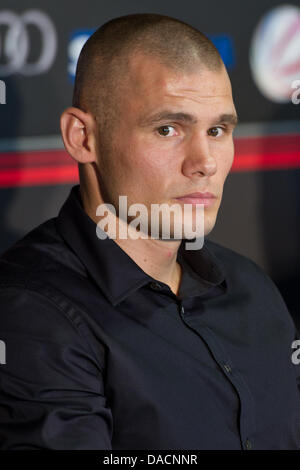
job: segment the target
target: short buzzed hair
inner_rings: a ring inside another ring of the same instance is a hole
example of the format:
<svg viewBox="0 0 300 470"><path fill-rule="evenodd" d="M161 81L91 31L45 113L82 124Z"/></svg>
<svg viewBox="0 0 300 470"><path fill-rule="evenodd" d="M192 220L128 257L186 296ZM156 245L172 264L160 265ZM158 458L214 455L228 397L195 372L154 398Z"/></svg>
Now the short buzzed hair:
<svg viewBox="0 0 300 470"><path fill-rule="evenodd" d="M136 54L141 53L155 58L163 64L176 72L191 71L197 66L201 65L212 71L219 71L224 65L220 55L213 43L202 33L195 28L177 19L162 15L147 13L143 14L132 14L112 19L97 29L90 37L82 48L77 65L72 105L93 114L99 122L100 128L111 129L118 116L118 94L122 89L122 85L126 79L126 72L130 58Z"/></svg>

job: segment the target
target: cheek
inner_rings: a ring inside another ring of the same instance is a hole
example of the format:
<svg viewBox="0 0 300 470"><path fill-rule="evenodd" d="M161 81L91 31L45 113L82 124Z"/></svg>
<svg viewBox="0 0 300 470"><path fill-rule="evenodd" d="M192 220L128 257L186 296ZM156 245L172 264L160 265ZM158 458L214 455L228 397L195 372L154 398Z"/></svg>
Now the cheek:
<svg viewBox="0 0 300 470"><path fill-rule="evenodd" d="M135 174L140 174L146 177L153 178L154 184L156 179L158 181L160 176L165 177L170 173L170 166L174 160L174 154L163 149L162 145L156 145L143 142L135 146L131 154L131 165L134 166L134 170Z"/></svg>
<svg viewBox="0 0 300 470"><path fill-rule="evenodd" d="M225 160L224 158L223 169L223 173L225 174L225 178L227 176L230 171L231 168L233 163L233 156L231 153L230 156L229 154Z"/></svg>
<svg viewBox="0 0 300 470"><path fill-rule="evenodd" d="M134 202L142 202L147 203L147 201L160 200L160 196L167 188L170 175L170 167L163 153L155 148L144 145L131 145L126 148L126 152L119 153L119 158L117 162L114 162L114 175L113 186L119 188L117 189L128 196L130 204Z"/></svg>
<svg viewBox="0 0 300 470"><path fill-rule="evenodd" d="M229 172L233 163L234 155L234 148L233 144L230 144L221 155L219 159L218 164L219 173L221 173L222 174L224 179L225 179Z"/></svg>

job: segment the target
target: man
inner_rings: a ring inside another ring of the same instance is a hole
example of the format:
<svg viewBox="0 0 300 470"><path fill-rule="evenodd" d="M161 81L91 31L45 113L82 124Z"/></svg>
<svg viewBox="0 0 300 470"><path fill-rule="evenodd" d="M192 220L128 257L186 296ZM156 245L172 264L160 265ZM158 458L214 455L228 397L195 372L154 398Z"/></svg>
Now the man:
<svg viewBox="0 0 300 470"><path fill-rule="evenodd" d="M179 20L152 14L136 14L114 19L97 30L86 43L78 60L73 103L61 116L61 129L66 150L79 163L80 186L74 186L59 215L36 228L4 254L1 260L1 301L0 330L7 352L6 364L1 364L0 413L0 441L3 449L300 449L299 366L291 359L298 332L275 285L259 267L248 259L215 243L205 240L203 248L196 250L187 249L184 240L175 237L175 218L171 222L170 238L162 238L162 220L157 238L103 237L109 229L97 230L100 219L98 208L108 204L115 221L121 221L119 195L127 196L128 206L137 203L150 210L154 204L178 205L183 211L184 203L192 204L193 224L197 222L196 203L204 204L204 236L213 229L220 204L225 180L233 162L234 151L232 134L237 118L228 75L217 50L203 34ZM129 226L132 220L128 212L125 222Z"/></svg>

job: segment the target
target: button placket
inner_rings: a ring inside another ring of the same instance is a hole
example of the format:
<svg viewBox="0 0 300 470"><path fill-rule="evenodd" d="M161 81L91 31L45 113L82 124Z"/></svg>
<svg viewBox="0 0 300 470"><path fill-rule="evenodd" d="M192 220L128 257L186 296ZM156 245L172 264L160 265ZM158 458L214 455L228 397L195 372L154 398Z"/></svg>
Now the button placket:
<svg viewBox="0 0 300 470"><path fill-rule="evenodd" d="M232 371L232 369L230 365L226 363L224 364L223 365L223 366L225 370L227 373L231 373Z"/></svg>
<svg viewBox="0 0 300 470"><path fill-rule="evenodd" d="M185 310L184 306L182 305L182 301L179 301L178 306L180 315L182 319L184 318Z"/></svg>
<svg viewBox="0 0 300 470"><path fill-rule="evenodd" d="M205 340L216 361L223 370L225 375L234 387L239 397L242 410L244 411L240 413L240 426L241 444L242 448L248 450L253 449L253 443L249 440L248 436L255 432L256 428L256 422L255 403L249 387L244 378L231 364L230 358L223 348L221 342L219 342L211 329L205 325L199 326L199 323L195 325L192 318L186 320L191 328Z"/></svg>
<svg viewBox="0 0 300 470"><path fill-rule="evenodd" d="M150 287L155 290L161 290L161 288L160 284L154 281L150 283Z"/></svg>
<svg viewBox="0 0 300 470"><path fill-rule="evenodd" d="M245 444L246 450L250 450L252 449L252 445L250 440L248 439L246 439Z"/></svg>

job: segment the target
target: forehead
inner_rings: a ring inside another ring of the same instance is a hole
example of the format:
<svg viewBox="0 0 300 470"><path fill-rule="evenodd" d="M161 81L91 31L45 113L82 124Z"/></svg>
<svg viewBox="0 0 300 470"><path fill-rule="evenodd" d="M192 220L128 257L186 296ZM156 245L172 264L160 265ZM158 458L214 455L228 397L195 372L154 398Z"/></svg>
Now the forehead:
<svg viewBox="0 0 300 470"><path fill-rule="evenodd" d="M137 55L130 59L129 65L128 82L126 89L126 95L128 104L130 103L131 110L137 111L154 108L160 106L164 103L176 105L180 103L190 105L201 105L205 107L214 105L234 109L231 86L225 67L219 71L211 71L198 64L192 71L176 71L160 63L157 59L147 56Z"/></svg>

